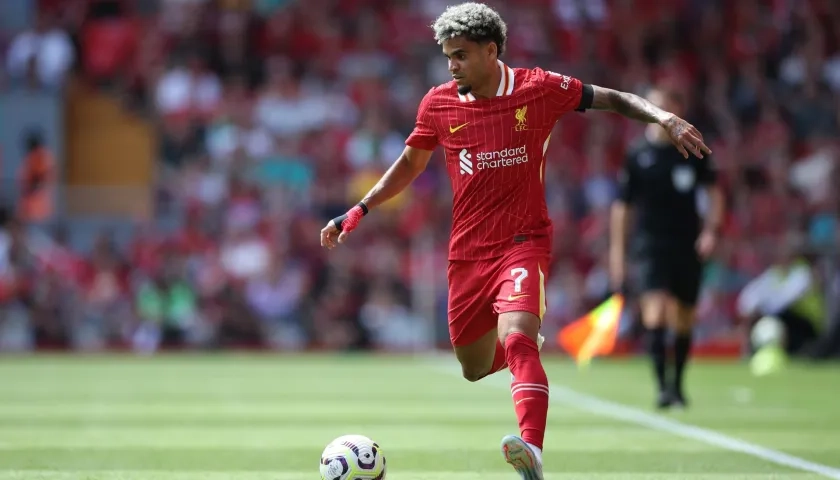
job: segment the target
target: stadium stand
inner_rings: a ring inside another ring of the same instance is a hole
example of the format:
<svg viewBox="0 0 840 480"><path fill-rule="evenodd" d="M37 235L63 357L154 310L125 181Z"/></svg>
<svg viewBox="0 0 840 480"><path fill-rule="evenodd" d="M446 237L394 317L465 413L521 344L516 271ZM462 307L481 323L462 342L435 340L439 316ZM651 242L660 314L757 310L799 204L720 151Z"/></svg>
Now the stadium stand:
<svg viewBox="0 0 840 480"><path fill-rule="evenodd" d="M412 188L368 218L346 247L325 253L316 240L322 224L356 202L398 155L413 124L418 102L430 86L449 80L446 64L427 27L447 2L436 0L137 0L43 0L20 7L6 1L0 9L0 52L4 52L0 108L4 225L0 233L0 349L129 347L144 352L166 347L372 348L415 349L446 341L445 257L451 192L439 152ZM676 84L692 99L690 120L702 130L714 152L729 205L723 243L706 273L700 308L698 352L740 354L736 301L740 289L769 266L782 239L795 232L805 239L803 252L822 291L840 282L840 167L840 3L832 1L717 0L520 0L514 3L492 2L508 19L511 38L505 61L514 66L541 66L600 84L641 94L653 84ZM616 192L615 170L641 127L604 112L565 116L558 124L548 151L547 196L556 231L555 259L548 288L547 337L608 295L605 248L609 206Z"/></svg>

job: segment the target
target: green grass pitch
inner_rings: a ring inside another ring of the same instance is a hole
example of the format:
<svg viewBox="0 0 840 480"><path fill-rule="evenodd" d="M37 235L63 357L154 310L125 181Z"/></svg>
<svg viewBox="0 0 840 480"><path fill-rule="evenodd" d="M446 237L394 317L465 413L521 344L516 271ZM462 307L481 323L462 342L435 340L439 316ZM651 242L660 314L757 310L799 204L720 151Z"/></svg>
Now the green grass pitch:
<svg viewBox="0 0 840 480"><path fill-rule="evenodd" d="M389 480L516 480L514 472L504 463L497 447L502 436L517 430L505 372L472 385L459 377L454 358L349 355L285 356L220 354L146 357L114 356L58 356L2 357L0 365L0 480L278 480L317 479L319 455L328 440L345 433L361 433L377 439L388 458ZM836 364L820 366L793 365L779 375L754 379L743 364L696 363L687 372L692 409L664 416L840 471L840 369ZM551 405L545 455L547 479L816 479L825 477L631 422L623 421L581 408L572 401L557 400ZM546 368L554 388L568 389L651 413L652 390L648 366L642 361L601 361L581 373L565 359L546 359Z"/></svg>

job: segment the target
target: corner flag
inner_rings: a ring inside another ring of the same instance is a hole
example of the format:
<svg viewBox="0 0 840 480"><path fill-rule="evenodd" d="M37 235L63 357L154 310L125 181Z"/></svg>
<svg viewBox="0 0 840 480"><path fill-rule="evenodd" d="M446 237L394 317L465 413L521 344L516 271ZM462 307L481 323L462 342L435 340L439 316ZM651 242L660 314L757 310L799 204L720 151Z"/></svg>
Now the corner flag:
<svg viewBox="0 0 840 480"><path fill-rule="evenodd" d="M557 341L575 360L579 366L587 366L594 356L609 354L614 349L618 333L619 322L625 300L621 294L615 294L583 317L561 329L557 336Z"/></svg>

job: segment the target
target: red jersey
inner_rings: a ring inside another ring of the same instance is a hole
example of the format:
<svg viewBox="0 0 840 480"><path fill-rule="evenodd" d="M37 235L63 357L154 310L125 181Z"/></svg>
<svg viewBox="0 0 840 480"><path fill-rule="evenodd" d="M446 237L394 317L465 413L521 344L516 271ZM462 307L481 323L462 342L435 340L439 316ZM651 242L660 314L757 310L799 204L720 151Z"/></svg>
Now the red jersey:
<svg viewBox="0 0 840 480"><path fill-rule="evenodd" d="M419 106L415 128L405 143L414 148L432 150L439 144L444 147L446 163L453 191L453 224L449 247L449 260L475 260L499 257L514 245L551 246L552 226L546 206L544 181L545 154L553 127L562 115L579 107L584 86L578 79L540 69L511 68L499 61L502 77L496 96L488 99L478 99L471 94L460 95L454 81L432 88L425 96Z"/></svg>

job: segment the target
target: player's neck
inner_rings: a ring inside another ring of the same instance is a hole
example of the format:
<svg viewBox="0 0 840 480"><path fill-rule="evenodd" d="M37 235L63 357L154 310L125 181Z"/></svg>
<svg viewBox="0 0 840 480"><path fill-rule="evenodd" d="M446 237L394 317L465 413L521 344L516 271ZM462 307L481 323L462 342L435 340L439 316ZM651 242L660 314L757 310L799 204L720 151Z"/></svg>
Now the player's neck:
<svg viewBox="0 0 840 480"><path fill-rule="evenodd" d="M482 98L487 99L495 97L502 79L501 65L496 68L492 69L491 74L487 82L483 85L477 88L474 88L471 93L477 98Z"/></svg>

